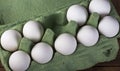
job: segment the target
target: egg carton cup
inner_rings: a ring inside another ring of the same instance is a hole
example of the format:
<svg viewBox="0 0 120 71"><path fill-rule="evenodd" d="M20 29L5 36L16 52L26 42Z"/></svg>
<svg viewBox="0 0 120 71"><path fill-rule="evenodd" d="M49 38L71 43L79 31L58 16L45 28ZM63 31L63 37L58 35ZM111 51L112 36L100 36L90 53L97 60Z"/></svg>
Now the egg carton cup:
<svg viewBox="0 0 120 71"><path fill-rule="evenodd" d="M115 37L111 38L107 38L101 34L98 42L96 45L89 47L87 47L79 43L78 44L76 51L71 55L65 56L57 52L54 52L54 55L52 59L49 63L44 64L40 64L36 62L33 59L32 61L30 65L30 66L27 71L40 71L38 70L45 71L70 71L81 70L89 68L97 64L97 63L106 62L110 61L115 59L118 53L119 48L118 41L119 36L120 38L120 33ZM4 24L4 23L0 25L0 35L5 31L11 29L13 29L19 31L21 34L23 26L27 21L32 20L40 22L43 26L45 30L44 34L42 38L39 42L45 42L49 44L53 47L54 47L54 42L57 36L63 33L69 33L73 35L74 36L76 36L77 31L78 33L78 28L79 28L76 22L72 21L68 23L66 19L66 12L69 6L74 4L79 3L79 4L88 8L88 7L90 0L80 0L77 2L78 1L68 3L69 2L65 1L69 4L66 5L68 6L63 7L58 10L54 12L54 11L49 14L45 14L41 16L41 15L36 17L32 17L28 19L26 19L22 21L18 21L14 23ZM30 56L31 50L35 44L35 43L28 39L24 37L23 37L20 43L18 50L21 50L29 54ZM8 64L9 58L12 53L13 52L9 52L3 49L2 50L2 46L0 46L0 58L1 62L3 65L6 71L11 71ZM92 23L93 25L93 26L98 23L99 16L93 13L94 14L90 14L87 22L85 23ZM111 2L112 8L112 9L110 13L110 16L116 17L119 22L120 20L120 18L117 13L114 7ZM64 0L63 1L64 3Z"/></svg>

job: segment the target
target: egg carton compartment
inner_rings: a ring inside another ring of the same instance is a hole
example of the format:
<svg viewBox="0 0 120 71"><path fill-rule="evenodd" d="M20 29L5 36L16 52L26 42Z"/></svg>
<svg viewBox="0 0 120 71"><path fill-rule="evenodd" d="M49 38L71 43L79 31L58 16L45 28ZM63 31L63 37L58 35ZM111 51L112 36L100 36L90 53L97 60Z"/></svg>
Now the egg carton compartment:
<svg viewBox="0 0 120 71"><path fill-rule="evenodd" d="M45 71L59 71L63 70L64 71L69 71L82 70L93 66L98 63L110 61L116 58L117 52L118 54L119 47L118 43L117 38L120 37L120 32L116 37L112 38L106 38L105 36L101 35L97 44L93 46L89 47L87 47L83 45L78 43L78 45L76 51L72 55L66 56L63 55L55 51L54 50L54 55L52 59L49 63L44 64L40 64L32 60L31 64L27 71L40 71L38 70ZM73 35L75 37L79 27L78 26L76 23L77 22L72 21L68 23L65 16L66 16L66 11L68 7L68 6L58 11L53 14L41 16L30 19L30 20L34 20L40 22L43 26L45 30L44 34L42 38L39 42L45 42L49 44L53 47L54 47L54 42L56 38L56 37L62 33L69 33ZM0 34L1 34L5 31L9 29L14 29L22 33L22 29L24 25L28 20L23 20L25 21L22 21L14 23L2 25L0 27ZM35 43L28 39L23 37L20 43L18 51L19 50L21 50L26 52L30 55L31 50ZM0 46L0 58L3 65L6 71L11 71L10 67L9 69L8 61L9 57L11 54L12 53L7 51L3 49L2 50L2 46ZM91 25L96 26L99 20L99 16L95 14L91 14L87 22L85 22ZM110 15L116 17L120 22L120 18L116 12L116 11L113 5L111 4L112 5L112 9L110 13ZM80 5L82 5L86 7L88 6L90 0L80 0Z"/></svg>

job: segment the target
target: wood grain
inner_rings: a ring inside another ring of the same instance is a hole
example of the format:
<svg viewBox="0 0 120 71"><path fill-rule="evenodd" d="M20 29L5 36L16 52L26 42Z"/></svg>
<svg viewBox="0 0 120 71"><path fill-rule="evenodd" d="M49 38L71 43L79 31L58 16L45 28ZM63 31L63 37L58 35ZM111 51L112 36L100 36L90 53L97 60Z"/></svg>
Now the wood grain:
<svg viewBox="0 0 120 71"><path fill-rule="evenodd" d="M120 50L117 57L114 61L102 63L100 63L93 67L89 69L85 70L80 70L83 71L120 71ZM120 1L120 0L112 0L112 1L114 5L117 10L117 11L120 16L120 3L119 5ZM0 71L5 71L2 65L1 64L0 62ZM119 45L120 43L120 38L119 40Z"/></svg>
<svg viewBox="0 0 120 71"><path fill-rule="evenodd" d="M120 15L120 3L119 5L120 1L120 0L112 0L112 2L116 9L119 15Z"/></svg>
<svg viewBox="0 0 120 71"><path fill-rule="evenodd" d="M0 68L0 71L5 71L4 68Z"/></svg>
<svg viewBox="0 0 120 71"><path fill-rule="evenodd" d="M95 67L85 70L82 71L120 71L120 67Z"/></svg>
<svg viewBox="0 0 120 71"><path fill-rule="evenodd" d="M0 61L0 68L4 68L3 67L1 63Z"/></svg>

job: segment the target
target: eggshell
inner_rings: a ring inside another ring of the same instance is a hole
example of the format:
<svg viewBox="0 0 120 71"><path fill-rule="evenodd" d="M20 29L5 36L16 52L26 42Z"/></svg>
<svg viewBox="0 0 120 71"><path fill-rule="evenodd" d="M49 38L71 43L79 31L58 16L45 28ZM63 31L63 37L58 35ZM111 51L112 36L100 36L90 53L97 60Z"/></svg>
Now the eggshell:
<svg viewBox="0 0 120 71"><path fill-rule="evenodd" d="M100 22L98 28L101 33L107 37L113 37L118 34L119 30L119 22L116 20L118 19L116 19L111 16L105 16Z"/></svg>
<svg viewBox="0 0 120 71"><path fill-rule="evenodd" d="M38 43L33 47L33 48L31 52L31 55L33 59L34 60L39 63L42 64L47 63L52 59L53 55L53 50L51 46L46 43L42 42Z"/></svg>
<svg viewBox="0 0 120 71"><path fill-rule="evenodd" d="M18 31L14 30L8 30L4 32L1 36L1 44L4 49L8 51L14 51L18 49L20 42L20 41L22 37L20 33Z"/></svg>
<svg viewBox="0 0 120 71"><path fill-rule="evenodd" d="M109 1L107 0L92 0L89 5L89 10L91 13L95 12L101 15L102 16L108 15L109 14L111 10L111 6Z"/></svg>
<svg viewBox="0 0 120 71"><path fill-rule="evenodd" d="M98 41L99 37L99 33L98 33L97 29L89 25L85 25L87 26L84 26L79 30L77 34L77 38L79 42L86 46L91 46L95 45Z"/></svg>
<svg viewBox="0 0 120 71"><path fill-rule="evenodd" d="M70 34L66 33L62 33L64 34L59 35L55 41L55 43L54 43L56 51L64 55L69 55L74 53L76 49L77 45L77 41L76 41L75 37Z"/></svg>
<svg viewBox="0 0 120 71"><path fill-rule="evenodd" d="M39 23L35 21L29 21L24 25L23 30L23 35L27 38L35 42L41 41L40 40L43 34L43 30L44 32L42 25Z"/></svg>
<svg viewBox="0 0 120 71"><path fill-rule="evenodd" d="M12 70L13 71L26 71L29 67L31 61L30 56L26 53L22 51L17 51L13 53L12 53L9 59L9 65Z"/></svg>
<svg viewBox="0 0 120 71"><path fill-rule="evenodd" d="M85 24L86 21L88 17L88 13L86 9L87 8L82 7L84 6L78 5L72 5L72 7L71 5L67 11L67 19L70 23L70 21L74 21L78 23L80 26L84 24Z"/></svg>

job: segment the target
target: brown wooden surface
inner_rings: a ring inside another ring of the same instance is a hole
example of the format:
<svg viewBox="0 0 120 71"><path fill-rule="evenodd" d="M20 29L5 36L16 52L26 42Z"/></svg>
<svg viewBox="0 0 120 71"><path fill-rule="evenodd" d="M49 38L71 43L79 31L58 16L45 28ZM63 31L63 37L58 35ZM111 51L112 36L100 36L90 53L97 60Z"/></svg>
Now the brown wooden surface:
<svg viewBox="0 0 120 71"><path fill-rule="evenodd" d="M84 71L120 71L120 50L117 57L114 61L102 63L98 64L95 66L91 68L86 70L81 70ZM114 5L117 10L117 11L119 14L120 16L120 0L112 0L112 1ZM0 71L5 71L2 65L0 63ZM120 40L119 43L120 45Z"/></svg>

